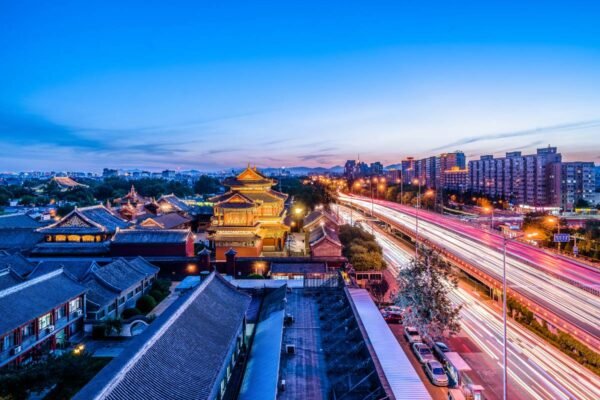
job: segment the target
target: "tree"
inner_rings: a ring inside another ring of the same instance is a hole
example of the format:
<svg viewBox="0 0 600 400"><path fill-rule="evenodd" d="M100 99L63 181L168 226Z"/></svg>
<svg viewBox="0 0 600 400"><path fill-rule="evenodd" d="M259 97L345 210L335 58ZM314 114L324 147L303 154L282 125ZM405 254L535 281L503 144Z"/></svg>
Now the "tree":
<svg viewBox="0 0 600 400"><path fill-rule="evenodd" d="M152 296L148 295L144 295L137 300L136 304L136 308L145 314L149 313L150 311L156 307L156 301Z"/></svg>
<svg viewBox="0 0 600 400"><path fill-rule="evenodd" d="M404 317L407 325L415 326L423 336L431 339L460 332L459 317L461 306L455 307L449 299L450 291L457 287L458 279L451 274L451 268L449 263L442 259L438 252L420 246L418 259L413 259L407 268L401 270L399 276L399 291L396 301L398 305L406 310Z"/></svg>
<svg viewBox="0 0 600 400"><path fill-rule="evenodd" d="M194 192L198 194L211 194L215 193L219 190L220 186L220 181L216 178L210 177L206 175L201 175L194 185Z"/></svg>
<svg viewBox="0 0 600 400"><path fill-rule="evenodd" d="M367 287L368 290L376 302L377 303L383 303L385 299L385 296L389 289L389 284L385 278L386 277L381 277L383 278L379 281L370 282Z"/></svg>

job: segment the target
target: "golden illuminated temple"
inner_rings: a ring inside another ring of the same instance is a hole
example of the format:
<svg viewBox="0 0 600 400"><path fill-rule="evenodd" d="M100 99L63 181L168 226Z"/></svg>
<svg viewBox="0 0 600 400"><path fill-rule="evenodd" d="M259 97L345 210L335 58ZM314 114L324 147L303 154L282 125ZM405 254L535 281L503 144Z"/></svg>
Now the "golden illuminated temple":
<svg viewBox="0 0 600 400"><path fill-rule="evenodd" d="M248 167L235 178L227 178L223 184L231 189L225 194L210 199L215 203L209 238L214 249L217 260L225 260L225 252L232 248L242 257L260 256L264 252L283 252L289 227L283 223L286 213L285 202L289 195L271 189L277 182L262 175L256 168Z"/></svg>

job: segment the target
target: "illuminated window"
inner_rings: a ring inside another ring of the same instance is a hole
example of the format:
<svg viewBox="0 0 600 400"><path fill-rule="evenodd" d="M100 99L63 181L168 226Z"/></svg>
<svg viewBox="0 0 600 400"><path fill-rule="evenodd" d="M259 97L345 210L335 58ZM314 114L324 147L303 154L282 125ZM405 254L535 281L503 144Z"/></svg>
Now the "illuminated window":
<svg viewBox="0 0 600 400"><path fill-rule="evenodd" d="M93 242L95 241L95 237L92 235L83 235L82 237L82 241L85 242Z"/></svg>
<svg viewBox="0 0 600 400"><path fill-rule="evenodd" d="M69 302L69 308L71 312L81 309L81 301L80 297Z"/></svg>
<svg viewBox="0 0 600 400"><path fill-rule="evenodd" d="M55 235L54 240L57 242L65 242L67 239L66 235Z"/></svg>
<svg viewBox="0 0 600 400"><path fill-rule="evenodd" d="M68 241L71 242L79 242L81 241L81 237L78 235L68 235L67 238Z"/></svg>
<svg viewBox="0 0 600 400"><path fill-rule="evenodd" d="M39 326L40 330L42 330L46 328L50 325L51 325L51 314L49 313L39 318Z"/></svg>

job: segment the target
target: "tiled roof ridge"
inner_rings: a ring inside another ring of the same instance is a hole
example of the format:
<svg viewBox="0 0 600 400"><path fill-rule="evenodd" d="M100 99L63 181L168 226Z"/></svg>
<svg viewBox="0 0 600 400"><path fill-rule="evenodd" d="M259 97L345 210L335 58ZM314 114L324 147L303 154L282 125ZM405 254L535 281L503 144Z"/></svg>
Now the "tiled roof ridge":
<svg viewBox="0 0 600 400"><path fill-rule="evenodd" d="M16 285L10 287L1 291L0 292L0 298L4 297L17 292L26 288L60 275L64 273L63 268L59 268L59 269L29 280L26 279L22 282ZM9 267L9 273L15 273L15 271L12 271Z"/></svg>
<svg viewBox="0 0 600 400"><path fill-rule="evenodd" d="M168 319L146 342L121 369L116 374L114 379L97 394L94 399L103 399L109 396L112 391L117 387L124 378L129 370L133 367L146 352L149 349L164 335L173 324L190 306L215 277L216 273L214 270L189 297L185 301Z"/></svg>
<svg viewBox="0 0 600 400"><path fill-rule="evenodd" d="M92 266L89 275L91 279L95 279L99 284L112 291L117 293L121 293L121 289L120 289L106 281L98 272L99 268L96 263L96 265Z"/></svg>
<svg viewBox="0 0 600 400"><path fill-rule="evenodd" d="M138 272L146 276L150 275L145 271L141 270L140 267L133 263L132 261L137 260L141 260L151 266L157 268L150 263L146 261L143 257L139 256L134 259L135 260L129 261L123 259L129 266Z"/></svg>
<svg viewBox="0 0 600 400"><path fill-rule="evenodd" d="M83 213L80 211L84 211L100 206L88 206L90 207L78 208L76 207L64 217L58 221L54 223L37 229L38 233L52 228L59 227L61 223L69 218L74 214L75 214L86 222L103 231L106 231L105 227L97 223L89 218ZM102 207L109 211L103 205Z"/></svg>

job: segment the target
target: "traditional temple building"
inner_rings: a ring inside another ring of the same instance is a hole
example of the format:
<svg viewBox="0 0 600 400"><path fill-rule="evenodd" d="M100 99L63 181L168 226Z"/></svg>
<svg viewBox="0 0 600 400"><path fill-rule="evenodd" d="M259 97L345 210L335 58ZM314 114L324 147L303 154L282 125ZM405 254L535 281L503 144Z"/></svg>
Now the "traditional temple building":
<svg viewBox="0 0 600 400"><path fill-rule="evenodd" d="M236 177L225 180L224 185L230 188L229 192L211 199L214 203L214 214L209 232L209 238L215 251L217 260L224 260L226 251L233 247L239 256L259 256L264 252L280 252L284 250L285 239L290 228L283 223L286 214L285 203L288 195L271 189L277 182L262 175L256 168L248 167Z"/></svg>
<svg viewBox="0 0 600 400"><path fill-rule="evenodd" d="M130 224L102 205L76 208L54 224L36 229L36 231L44 235L44 242L37 245L31 252L35 255L100 255L108 252L109 241L118 229L126 229Z"/></svg>

